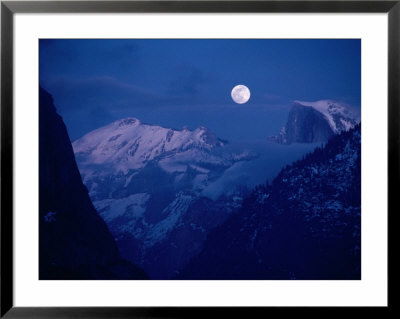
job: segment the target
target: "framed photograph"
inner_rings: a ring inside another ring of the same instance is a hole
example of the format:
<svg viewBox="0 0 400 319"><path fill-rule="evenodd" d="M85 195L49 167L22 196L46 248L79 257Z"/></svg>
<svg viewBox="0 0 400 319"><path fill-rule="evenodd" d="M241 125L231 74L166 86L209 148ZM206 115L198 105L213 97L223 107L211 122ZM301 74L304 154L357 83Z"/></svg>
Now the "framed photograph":
<svg viewBox="0 0 400 319"><path fill-rule="evenodd" d="M1 1L1 317L77 317L81 318L188 317L256 312L325 310L329 307L390 310L393 303L389 288L389 212L397 210L396 190L399 186L400 3L396 1Z"/></svg>

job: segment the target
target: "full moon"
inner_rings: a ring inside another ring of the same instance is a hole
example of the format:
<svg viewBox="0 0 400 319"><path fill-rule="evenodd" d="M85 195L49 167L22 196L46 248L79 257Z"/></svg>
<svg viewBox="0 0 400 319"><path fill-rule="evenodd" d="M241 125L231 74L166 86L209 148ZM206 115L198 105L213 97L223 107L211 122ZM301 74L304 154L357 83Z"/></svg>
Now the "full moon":
<svg viewBox="0 0 400 319"><path fill-rule="evenodd" d="M247 86L243 85L237 85L232 89L231 94L233 101L239 104L243 104L247 102L250 98L250 91Z"/></svg>

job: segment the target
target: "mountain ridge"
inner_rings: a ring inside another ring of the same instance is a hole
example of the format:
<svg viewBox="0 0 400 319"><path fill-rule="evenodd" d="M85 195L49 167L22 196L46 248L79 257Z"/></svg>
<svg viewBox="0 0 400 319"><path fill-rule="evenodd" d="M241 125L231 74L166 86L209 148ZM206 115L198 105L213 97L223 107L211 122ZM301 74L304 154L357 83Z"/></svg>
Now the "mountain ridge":
<svg viewBox="0 0 400 319"><path fill-rule="evenodd" d="M174 279L225 279L229 280L238 279L250 280L255 279L301 279L305 280L316 279L361 279L361 125L357 124L354 128L334 136L323 146L316 149L301 159L282 169L271 184L259 185L243 201L242 207L222 224L210 232L201 253L191 261Z"/></svg>

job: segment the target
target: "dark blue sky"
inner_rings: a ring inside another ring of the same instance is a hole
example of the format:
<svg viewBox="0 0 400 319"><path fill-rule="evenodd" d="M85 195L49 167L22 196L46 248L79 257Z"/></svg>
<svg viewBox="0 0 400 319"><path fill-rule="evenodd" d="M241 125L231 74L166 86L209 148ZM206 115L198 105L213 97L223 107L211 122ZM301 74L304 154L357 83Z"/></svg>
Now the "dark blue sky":
<svg viewBox="0 0 400 319"><path fill-rule="evenodd" d="M124 117L135 117L146 123L175 128L205 126L216 132L219 137L227 139L248 139L263 138L279 132L284 123L292 100L313 101L323 99L332 99L359 108L361 96L361 40L40 40L40 85L53 95L57 109L66 123L72 141L94 129ZM230 97L231 89L239 83L249 87L251 94L249 102L242 105L235 104Z"/></svg>

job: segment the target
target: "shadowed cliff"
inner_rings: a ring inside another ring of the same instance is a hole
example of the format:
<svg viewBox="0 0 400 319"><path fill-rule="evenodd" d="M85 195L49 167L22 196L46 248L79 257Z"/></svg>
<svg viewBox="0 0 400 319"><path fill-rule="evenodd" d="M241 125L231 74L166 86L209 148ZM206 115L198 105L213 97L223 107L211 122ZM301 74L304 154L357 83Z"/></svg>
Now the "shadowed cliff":
<svg viewBox="0 0 400 319"><path fill-rule="evenodd" d="M147 275L138 267L120 258L118 250L114 240L105 223L98 214L89 198L87 189L83 184L76 163L70 140L62 118L57 114L51 95L40 87L39 92L39 279L147 279Z"/></svg>

